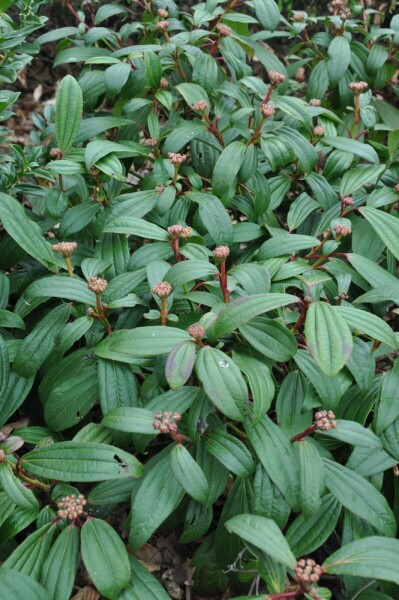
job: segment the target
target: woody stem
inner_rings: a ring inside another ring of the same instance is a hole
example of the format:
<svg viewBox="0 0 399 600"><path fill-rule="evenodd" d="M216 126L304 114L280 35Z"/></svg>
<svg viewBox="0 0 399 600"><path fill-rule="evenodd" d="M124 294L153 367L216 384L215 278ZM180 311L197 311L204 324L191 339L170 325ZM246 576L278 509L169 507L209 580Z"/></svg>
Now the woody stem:
<svg viewBox="0 0 399 600"><path fill-rule="evenodd" d="M162 298L161 301L161 314L160 319L162 327L167 325L167 300L166 298Z"/></svg>
<svg viewBox="0 0 399 600"><path fill-rule="evenodd" d="M70 255L65 257L68 273L69 277L74 277L73 272L74 270L72 264Z"/></svg>

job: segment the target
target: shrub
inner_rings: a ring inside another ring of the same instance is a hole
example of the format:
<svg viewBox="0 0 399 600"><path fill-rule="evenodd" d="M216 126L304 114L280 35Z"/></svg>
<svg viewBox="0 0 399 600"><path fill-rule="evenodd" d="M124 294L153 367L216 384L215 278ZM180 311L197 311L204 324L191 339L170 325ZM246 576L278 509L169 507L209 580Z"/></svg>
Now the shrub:
<svg viewBox="0 0 399 600"><path fill-rule="evenodd" d="M253 598L326 598L390 599L398 595L399 542L395 539L398 504L399 363L396 358L399 238L398 203L399 111L391 104L397 91L394 75L398 63L399 15L379 23L379 12L333 0L326 16L280 9L273 0L206 2L186 10L169 1L108 4L86 1L79 8L64 0L61 7L74 23L36 35L47 19L38 15L46 1L1 0L0 80L14 91L18 72L50 44L58 46L53 68L71 68L57 89L56 101L32 116L34 127L25 146L5 142L0 164L0 267L0 500L0 584L10 598L68 600L75 585L83 586L82 565L103 598L156 600L170 596L133 555L154 535L175 531L192 559L194 592L203 597L230 589ZM3 90L0 99L1 116L5 125L18 92Z"/></svg>

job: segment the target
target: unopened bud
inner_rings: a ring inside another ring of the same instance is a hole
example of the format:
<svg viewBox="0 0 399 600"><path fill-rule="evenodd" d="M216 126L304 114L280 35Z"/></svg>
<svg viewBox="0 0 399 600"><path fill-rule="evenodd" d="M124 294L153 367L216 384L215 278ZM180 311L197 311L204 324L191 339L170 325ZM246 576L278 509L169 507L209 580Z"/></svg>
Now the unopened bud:
<svg viewBox="0 0 399 600"><path fill-rule="evenodd" d="M102 293L106 290L108 286L108 282L104 279L95 276L88 278L88 285L89 289L97 294L101 294Z"/></svg>
<svg viewBox="0 0 399 600"><path fill-rule="evenodd" d="M356 94L358 94L362 93L366 91L368 87L368 83L364 81L360 81L358 82L351 82L348 84L350 89Z"/></svg>
<svg viewBox="0 0 399 600"><path fill-rule="evenodd" d="M395 185L394 190L396 193L399 193L399 183Z"/></svg>
<svg viewBox="0 0 399 600"><path fill-rule="evenodd" d="M297 563L294 569L295 577L298 582L303 583L314 583L318 581L323 573L324 573L324 569L319 565L312 559L300 559Z"/></svg>
<svg viewBox="0 0 399 600"><path fill-rule="evenodd" d="M213 250L213 256L219 260L224 260L229 256L230 252L230 250L228 246L219 246Z"/></svg>
<svg viewBox="0 0 399 600"><path fill-rule="evenodd" d="M180 413L176 412L172 413L171 411L160 411L155 414L155 418L153 422L153 428L165 434L168 433L177 433L178 423L181 419Z"/></svg>
<svg viewBox="0 0 399 600"><path fill-rule="evenodd" d="M61 254L65 257L70 257L75 249L77 248L77 243L75 242L59 242L61 243L54 244L52 247L53 252L56 252Z"/></svg>
<svg viewBox="0 0 399 600"><path fill-rule="evenodd" d="M168 233L171 238L171 239L175 239L180 238L184 228L183 227L182 225L177 224L168 227L167 230Z"/></svg>
<svg viewBox="0 0 399 600"><path fill-rule="evenodd" d="M316 428L322 431L328 431L333 428L336 428L337 424L334 412L332 410L328 411L322 410L324 411L319 411L315 413L314 418L314 424Z"/></svg>
<svg viewBox="0 0 399 600"><path fill-rule="evenodd" d="M281 73L274 71L269 71L268 74L269 80L271 85L276 86L284 82L286 78L286 76Z"/></svg>
<svg viewBox="0 0 399 600"><path fill-rule="evenodd" d="M170 152L169 151L168 156L171 161L173 165L180 165L186 161L187 160L187 156L186 154L174 153Z"/></svg>
<svg viewBox="0 0 399 600"><path fill-rule="evenodd" d="M334 226L334 230L336 234L341 236L344 237L351 234L352 233L352 229L351 226L337 224Z"/></svg>
<svg viewBox="0 0 399 600"><path fill-rule="evenodd" d="M166 281L162 281L160 282L154 286L152 290L153 294L161 299L165 299L169 297L172 292L172 288L170 284Z"/></svg>
<svg viewBox="0 0 399 600"><path fill-rule="evenodd" d="M158 23L157 23L156 27L160 30L162 31L166 31L169 27L169 21L165 20L163 20Z"/></svg>
<svg viewBox="0 0 399 600"><path fill-rule="evenodd" d="M260 110L262 114L265 118L270 117L275 115L275 108L272 106L268 104L261 104L260 109Z"/></svg>
<svg viewBox="0 0 399 600"><path fill-rule="evenodd" d="M320 126L315 126L313 130L313 134L316 136L323 136L325 132L325 131L324 127Z"/></svg>
<svg viewBox="0 0 399 600"><path fill-rule="evenodd" d="M190 336L196 340L200 340L205 334L205 330L202 326L197 323L192 325L188 328L188 332Z"/></svg>
<svg viewBox="0 0 399 600"><path fill-rule="evenodd" d="M164 78L161 78L160 82L159 83L159 87L162 89L166 89L169 85L168 81Z"/></svg>
<svg viewBox="0 0 399 600"><path fill-rule="evenodd" d="M306 13L302 12L295 12L292 17L292 19L296 22L303 22L306 18Z"/></svg>
<svg viewBox="0 0 399 600"><path fill-rule="evenodd" d="M167 18L169 14L167 10L163 8L159 8L157 12L158 16L164 19L166 19Z"/></svg>
<svg viewBox="0 0 399 600"><path fill-rule="evenodd" d="M342 199L342 203L349 206L354 204L354 200L349 196L344 196Z"/></svg>
<svg viewBox="0 0 399 600"><path fill-rule="evenodd" d="M194 104L193 106L194 110L199 111L197 112L203 113L207 110L208 106L207 100L203 99L195 103Z"/></svg>
<svg viewBox="0 0 399 600"><path fill-rule="evenodd" d="M186 239L190 237L191 237L192 233L193 233L193 229L190 227L185 227L181 233L181 236L179 237Z"/></svg>
<svg viewBox="0 0 399 600"><path fill-rule="evenodd" d="M50 151L49 153L50 157L51 158L55 160L60 160L63 156L63 152L57 147L53 147Z"/></svg>
<svg viewBox="0 0 399 600"><path fill-rule="evenodd" d="M231 32L231 28L224 24L220 24L217 26L218 32L219 34L225 36L230 36Z"/></svg>
<svg viewBox="0 0 399 600"><path fill-rule="evenodd" d="M309 102L310 106L317 107L321 106L321 100L316 98L312 98Z"/></svg>

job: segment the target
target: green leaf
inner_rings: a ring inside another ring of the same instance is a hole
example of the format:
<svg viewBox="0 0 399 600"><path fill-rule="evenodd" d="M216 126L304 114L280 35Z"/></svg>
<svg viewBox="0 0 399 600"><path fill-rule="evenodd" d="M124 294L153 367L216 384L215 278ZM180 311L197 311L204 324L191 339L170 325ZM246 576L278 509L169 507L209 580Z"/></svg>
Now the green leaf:
<svg viewBox="0 0 399 600"><path fill-rule="evenodd" d="M321 496L324 490L325 482L325 476L324 467L319 453L313 444L304 440L293 445L297 453L299 472L299 499L303 512L307 515L311 515L321 507Z"/></svg>
<svg viewBox="0 0 399 600"><path fill-rule="evenodd" d="M260 23L264 29L270 31L274 31L277 27L279 23L280 19L280 12L278 6L274 0L254 0L253 5L257 17Z"/></svg>
<svg viewBox="0 0 399 600"><path fill-rule="evenodd" d="M399 577L397 568L399 552L399 540L391 539L385 537L373 536L351 542L332 554L322 565L326 572L331 574L350 575L357 577L363 577L367 579L378 579L386 581L391 581L399 585Z"/></svg>
<svg viewBox="0 0 399 600"><path fill-rule="evenodd" d="M211 432L204 437L206 450L228 469L237 476L243 478L248 477L254 472L254 463L251 454L244 444L240 440L225 432Z"/></svg>
<svg viewBox="0 0 399 600"><path fill-rule="evenodd" d="M131 576L131 569L126 547L117 533L112 526L102 519L90 518L84 524L81 531L81 546L82 558L89 575L98 591L106 598L110 600L117 600L121 591L122 591L129 585Z"/></svg>
<svg viewBox="0 0 399 600"><path fill-rule="evenodd" d="M98 364L98 378L99 396L100 404L103 415L107 414L109 410L114 408L136 406L138 405L138 388L136 378L129 365L108 360L99 359Z"/></svg>
<svg viewBox="0 0 399 600"><path fill-rule="evenodd" d="M286 327L276 320L270 319L263 317L257 317L250 322L240 327L240 332L248 343L261 354L278 362L286 362L297 352L297 342L294 336Z"/></svg>
<svg viewBox="0 0 399 600"><path fill-rule="evenodd" d="M176 479L185 491L188 494L197 501L204 504L207 500L209 495L209 485L201 468L188 451L182 444L176 444L172 450L171 455L171 467Z"/></svg>
<svg viewBox="0 0 399 600"><path fill-rule="evenodd" d="M392 370L384 374L384 375L379 402L377 406L377 413L375 423L375 430L377 435L379 435L396 420L399 415L399 360L396 360Z"/></svg>
<svg viewBox="0 0 399 600"><path fill-rule="evenodd" d="M14 360L13 369L19 374L26 378L35 374L44 361L50 354L56 344L57 338L66 323L70 313L70 305L60 305L48 313L35 327L29 335L25 337Z"/></svg>
<svg viewBox="0 0 399 600"><path fill-rule="evenodd" d="M253 424L255 425L259 422L270 407L274 397L275 385L269 367L262 362L250 356L233 352L233 359L241 371L246 375L252 395L253 411Z"/></svg>
<svg viewBox="0 0 399 600"><path fill-rule="evenodd" d="M95 294L87 288L87 283L81 279L76 277L70 278L66 276L52 276L44 278L38 279L29 286L25 293L25 300L29 303L38 298L47 298L56 297L86 304L90 306L95 306L96 302Z"/></svg>
<svg viewBox="0 0 399 600"><path fill-rule="evenodd" d="M255 427L249 422L245 422L245 427L250 441L259 459L270 478L277 486L291 507L297 507L298 475L294 451L289 439L275 423L266 415Z"/></svg>
<svg viewBox="0 0 399 600"><path fill-rule="evenodd" d="M297 302L299 301L295 296L287 294L273 293L269 294L258 294L251 296L242 296L223 306L215 322L214 326L215 336L221 337L235 330L257 316L283 306Z"/></svg>
<svg viewBox="0 0 399 600"><path fill-rule="evenodd" d="M189 121L175 128L168 136L163 147L164 154L171 152L178 152L188 143L193 139L198 137L206 131L205 123Z"/></svg>
<svg viewBox="0 0 399 600"><path fill-rule="evenodd" d="M155 463L146 471L139 488L132 498L132 510L130 520L130 532L129 541L132 549L137 550L145 544L154 532L180 504L184 494L184 490L176 478L172 470L170 451L173 446L169 446L166 453L158 454L155 459Z"/></svg>
<svg viewBox="0 0 399 600"><path fill-rule="evenodd" d="M83 100L81 88L75 78L70 75L66 75L63 79L59 88L56 99L55 130L58 148L64 153L68 150L73 143L81 125L83 108Z"/></svg>
<svg viewBox="0 0 399 600"><path fill-rule="evenodd" d="M170 283L173 289L178 288L191 281L198 279L209 278L214 276L218 272L216 266L204 260L188 260L177 263L170 268L164 279Z"/></svg>
<svg viewBox="0 0 399 600"><path fill-rule="evenodd" d="M31 256L51 270L55 270L55 265L64 265L64 261L55 257L50 244L46 241L38 224L28 218L22 204L11 196L0 192L0 220L4 228L17 244Z"/></svg>
<svg viewBox="0 0 399 600"><path fill-rule="evenodd" d="M18 506L33 509L39 511L39 504L33 492L24 486L20 480L15 477L9 463L0 463L0 485L11 500Z"/></svg>
<svg viewBox="0 0 399 600"><path fill-rule="evenodd" d="M241 422L246 411L246 402L248 398L248 394L244 379L240 371L237 366L231 358L220 350L207 346L200 349L195 366L196 373L203 386L206 393L219 410L224 414L230 418Z"/></svg>
<svg viewBox="0 0 399 600"><path fill-rule="evenodd" d="M121 90L126 83L128 79L131 72L131 68L130 64L121 62L116 64L111 65L105 69L104 74L104 82L108 92L111 94L115 94Z"/></svg>
<svg viewBox="0 0 399 600"><path fill-rule="evenodd" d="M94 349L95 354L99 357L127 363L135 363L138 357L152 357L168 353L177 345L182 342L192 339L187 332L176 328L157 326L152 327L143 327L130 330L122 330L114 332L97 345Z"/></svg>
<svg viewBox="0 0 399 600"><path fill-rule="evenodd" d="M389 536L394 536L396 531L396 525L394 516L384 496L368 481L359 475L354 471L328 459L323 459L326 472L326 485L330 491L343 506L350 511L368 522L379 531L383 534Z"/></svg>
<svg viewBox="0 0 399 600"><path fill-rule="evenodd" d="M330 536L334 530L341 512L342 507L332 494L326 494L322 499L320 507L311 515L306 515L302 512L291 524L286 534L286 538L293 552L298 558L309 554L321 547Z"/></svg>
<svg viewBox="0 0 399 600"><path fill-rule="evenodd" d="M371 163L379 164L378 154L371 145L360 142L349 138L339 137L323 137L321 141L324 144L332 147L336 149L354 154Z"/></svg>
<svg viewBox="0 0 399 600"><path fill-rule="evenodd" d="M329 60L327 64L330 83L334 87L346 72L348 68L351 58L351 52L349 42L346 37L337 34L332 40L328 48L328 52Z"/></svg>
<svg viewBox="0 0 399 600"><path fill-rule="evenodd" d="M52 600L45 588L32 578L20 573L16 577L16 572L12 569L1 567L0 570L0 600L26 600Z"/></svg>
<svg viewBox="0 0 399 600"><path fill-rule="evenodd" d="M369 167L358 167L345 172L341 180L340 189L340 196L346 196L351 195L365 184L371 184L376 182L376 181L385 170L385 166L373 166Z"/></svg>
<svg viewBox="0 0 399 600"><path fill-rule="evenodd" d="M26 328L25 324L21 318L17 315L7 310L0 309L0 328L13 328L20 329L24 330Z"/></svg>
<svg viewBox="0 0 399 600"><path fill-rule="evenodd" d="M386 322L376 315L355 308L344 306L337 306L332 309L341 316L347 323L351 327L363 333L372 338L380 341L395 349L397 348L397 342L395 334Z"/></svg>
<svg viewBox="0 0 399 600"><path fill-rule="evenodd" d="M145 75L149 83L152 88L157 88L161 79L162 75L162 65L160 60L158 56L154 52L148 51L144 53L144 69Z"/></svg>
<svg viewBox="0 0 399 600"><path fill-rule="evenodd" d="M312 302L309 307L306 315L305 328L305 335L309 351L321 369L327 376L331 377L337 374L343 367L351 355L353 344L351 332L345 320L339 315L334 310L327 302Z"/></svg>
<svg viewBox="0 0 399 600"><path fill-rule="evenodd" d="M198 191L192 191L186 194L186 197L199 205L199 214L202 222L216 245L230 245L233 241L233 225L229 215L225 209L221 201L214 195Z"/></svg>
<svg viewBox="0 0 399 600"><path fill-rule="evenodd" d="M240 514L227 521L225 525L229 532L234 533L246 541L268 554L277 561L292 569L296 565L296 560L286 540L278 527L274 521L258 515Z"/></svg>
<svg viewBox="0 0 399 600"><path fill-rule="evenodd" d="M292 234L285 232L270 239L263 243L259 250L258 255L258 260L265 260L279 256L289 255L298 251L318 246L321 242L316 237L305 235Z"/></svg>
<svg viewBox="0 0 399 600"><path fill-rule="evenodd" d="M128 407L112 408L105 416L102 421L102 425L116 430L134 433L152 434L154 435L158 432L153 428L154 418L154 413L144 408Z"/></svg>
<svg viewBox="0 0 399 600"><path fill-rule="evenodd" d="M169 600L170 598L165 589L159 582L138 559L130 555L129 554L129 559L132 571L131 584L119 595L118 600L146 600Z"/></svg>
<svg viewBox="0 0 399 600"><path fill-rule="evenodd" d="M4 567L12 569L16 573L31 576L37 580L39 579L43 564L50 548L55 531L55 523L48 523L43 526L32 533L18 545L8 557L6 561L3 563Z"/></svg>
<svg viewBox="0 0 399 600"><path fill-rule="evenodd" d="M45 404L44 411L44 417L47 424L52 430L56 432L65 430L78 424L88 413L93 406L98 397L97 370L93 364L86 368L70 375L59 384L54 386Z"/></svg>
<svg viewBox="0 0 399 600"><path fill-rule="evenodd" d="M24 469L28 472L38 476L61 481L77 481L90 482L141 476L141 465L134 456L115 447L99 443L66 441L35 449L25 454L21 460Z"/></svg>
<svg viewBox="0 0 399 600"><path fill-rule="evenodd" d="M396 217L390 214L372 207L360 207L359 211L367 220L387 247L398 260L399 258L399 219Z"/></svg>
<svg viewBox="0 0 399 600"><path fill-rule="evenodd" d="M53 600L69 600L74 584L79 555L79 532L76 526L70 525L62 531L51 548L44 562L40 578L40 582L48 592Z"/></svg>
<svg viewBox="0 0 399 600"><path fill-rule="evenodd" d="M212 193L223 201L228 202L234 195L237 182L237 175L244 161L246 146L242 141L234 141L227 146L222 152L217 160L213 171L212 184Z"/></svg>
<svg viewBox="0 0 399 600"><path fill-rule="evenodd" d="M379 438L375 435L371 429L367 429L355 421L351 421L340 419L336 419L337 426L327 431L319 431L318 434L323 435L357 446L371 448L382 448L382 444Z"/></svg>
<svg viewBox="0 0 399 600"><path fill-rule="evenodd" d="M10 375L10 369L9 354L6 342L0 334L0 397L2 397L6 391L8 387ZM1 407L1 401L0 404Z"/></svg>
<svg viewBox="0 0 399 600"><path fill-rule="evenodd" d="M104 231L108 232L124 234L129 234L148 239L155 239L161 241L165 241L169 240L169 235L165 230L158 226L145 220L125 215L114 218L111 223L105 226Z"/></svg>
<svg viewBox="0 0 399 600"><path fill-rule="evenodd" d="M165 376L169 384L172 389L177 389L183 386L189 378L194 367L196 352L195 342L193 341L184 341L177 345L168 355L165 365Z"/></svg>

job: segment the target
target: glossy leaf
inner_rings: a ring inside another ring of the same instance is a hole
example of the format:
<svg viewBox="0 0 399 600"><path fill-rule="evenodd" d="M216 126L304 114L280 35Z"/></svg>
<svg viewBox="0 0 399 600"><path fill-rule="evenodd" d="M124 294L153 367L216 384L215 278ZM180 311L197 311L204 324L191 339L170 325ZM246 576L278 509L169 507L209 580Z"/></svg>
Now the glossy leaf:
<svg viewBox="0 0 399 600"><path fill-rule="evenodd" d="M65 153L73 143L81 125L83 106L83 101L81 89L75 78L70 75L66 75L63 79L59 88L56 99L55 129L58 148Z"/></svg>

